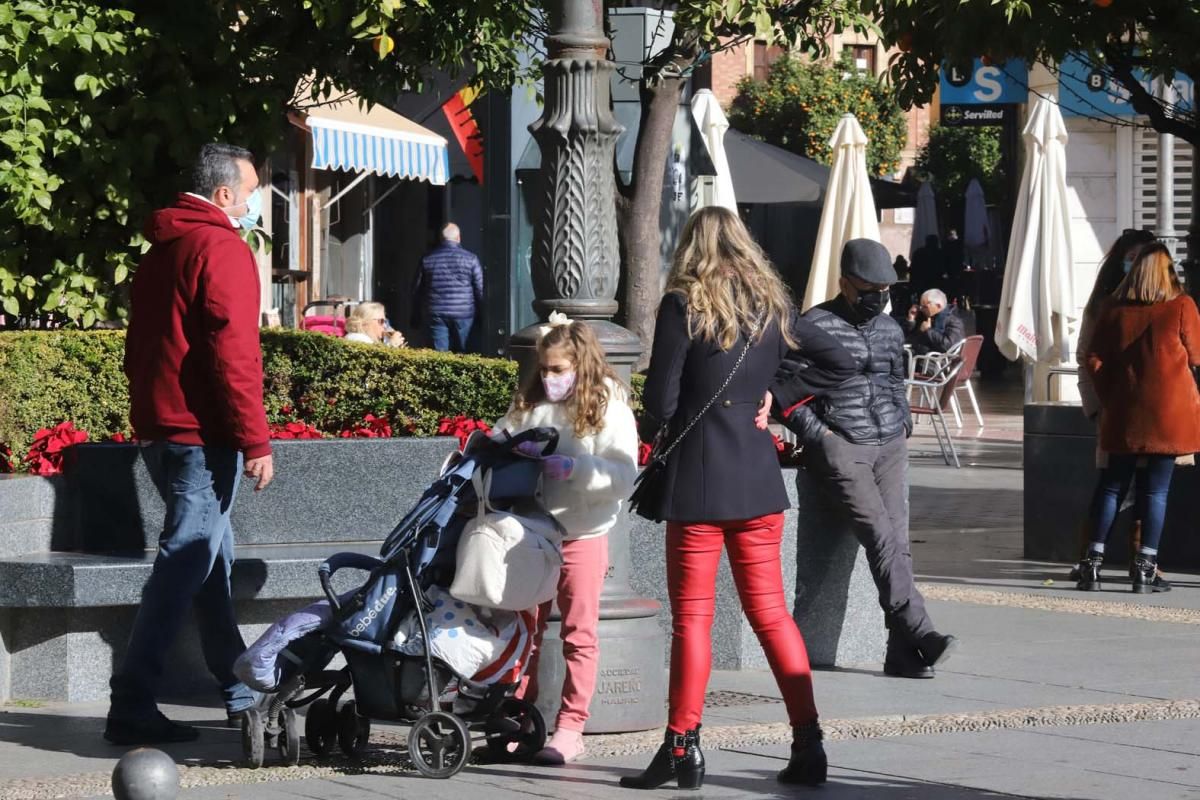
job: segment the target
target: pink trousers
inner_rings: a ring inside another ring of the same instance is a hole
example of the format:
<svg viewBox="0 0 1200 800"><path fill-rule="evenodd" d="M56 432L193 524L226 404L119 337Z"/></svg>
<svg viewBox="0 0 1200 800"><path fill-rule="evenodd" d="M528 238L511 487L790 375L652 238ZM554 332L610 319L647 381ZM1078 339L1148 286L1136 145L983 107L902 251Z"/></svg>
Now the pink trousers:
<svg viewBox="0 0 1200 800"><path fill-rule="evenodd" d="M598 628L600 609L600 596L608 566L608 536L563 542L563 564L558 586L557 602L561 617L560 634L566 668L555 728L582 732L589 715L589 706L596 687L599 655ZM534 650L518 696L530 702L536 702L539 690L537 679L538 664L542 646L542 638L550 616L552 603L546 602L537 609L537 624Z"/></svg>

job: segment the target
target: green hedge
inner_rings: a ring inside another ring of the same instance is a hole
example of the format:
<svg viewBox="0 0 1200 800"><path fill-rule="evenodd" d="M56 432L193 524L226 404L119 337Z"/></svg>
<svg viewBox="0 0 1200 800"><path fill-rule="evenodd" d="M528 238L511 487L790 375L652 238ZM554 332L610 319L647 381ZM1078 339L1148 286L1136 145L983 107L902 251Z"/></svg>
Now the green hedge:
<svg viewBox="0 0 1200 800"><path fill-rule="evenodd" d="M387 415L398 432L408 422L416 436L434 435L440 419L461 415L491 422L501 416L508 407L518 374L514 361L409 349L401 350L349 343L325 335L295 331L263 330L266 411L271 422L304 421L332 436L361 420L366 414ZM129 433L127 386L122 367L125 333L118 331L0 333L0 444L9 444L16 460L27 451L36 430L68 420L89 433L93 442L117 433ZM635 393L642 381L635 380Z"/></svg>

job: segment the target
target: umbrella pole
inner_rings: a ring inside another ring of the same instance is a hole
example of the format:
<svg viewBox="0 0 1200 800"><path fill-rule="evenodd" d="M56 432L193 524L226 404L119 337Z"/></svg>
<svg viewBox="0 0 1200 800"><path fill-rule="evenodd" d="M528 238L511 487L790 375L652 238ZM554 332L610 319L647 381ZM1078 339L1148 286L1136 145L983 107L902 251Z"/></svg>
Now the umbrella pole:
<svg viewBox="0 0 1200 800"><path fill-rule="evenodd" d="M1024 402L1027 404L1034 402L1034 376L1035 366L1033 362L1026 358L1023 359L1024 377Z"/></svg>

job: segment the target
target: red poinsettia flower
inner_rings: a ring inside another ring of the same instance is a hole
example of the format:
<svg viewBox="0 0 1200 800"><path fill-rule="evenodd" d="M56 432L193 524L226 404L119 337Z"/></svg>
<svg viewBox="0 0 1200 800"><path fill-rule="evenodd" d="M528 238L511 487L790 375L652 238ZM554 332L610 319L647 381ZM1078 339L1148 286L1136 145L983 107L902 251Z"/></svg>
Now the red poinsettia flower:
<svg viewBox="0 0 1200 800"><path fill-rule="evenodd" d="M0 474L9 474L14 472L15 468L12 459L12 452L10 447L4 444L0 444Z"/></svg>
<svg viewBox="0 0 1200 800"><path fill-rule="evenodd" d="M286 423L278 423L270 426L270 438L275 440L320 439L325 437L317 428L304 422L294 421Z"/></svg>
<svg viewBox="0 0 1200 800"><path fill-rule="evenodd" d="M392 438L393 430L390 422L386 416L377 416L369 413L364 416L362 421L354 424L351 428L342 430L338 435L342 438Z"/></svg>
<svg viewBox="0 0 1200 800"><path fill-rule="evenodd" d="M481 431L486 435L490 435L492 429L488 423L481 420L473 419L463 415L444 418L438 424L438 434L444 436L456 436L459 441L460 449L464 447L471 434L477 431Z"/></svg>
<svg viewBox="0 0 1200 800"><path fill-rule="evenodd" d="M127 443L129 440L123 432L117 432L108 436L105 440L106 442L115 443Z"/></svg>
<svg viewBox="0 0 1200 800"><path fill-rule="evenodd" d="M72 422L68 421L59 424L51 429L42 428L37 431L29 451L22 460L32 474L40 476L56 475L62 473L64 451L70 447L87 441L89 437L87 432L75 428Z"/></svg>

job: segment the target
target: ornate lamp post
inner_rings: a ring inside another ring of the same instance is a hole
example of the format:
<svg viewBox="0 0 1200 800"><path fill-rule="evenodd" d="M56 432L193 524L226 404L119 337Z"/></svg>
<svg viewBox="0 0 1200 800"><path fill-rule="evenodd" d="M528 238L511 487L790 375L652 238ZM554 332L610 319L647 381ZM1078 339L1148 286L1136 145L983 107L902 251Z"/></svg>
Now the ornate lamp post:
<svg viewBox="0 0 1200 800"><path fill-rule="evenodd" d="M605 58L609 43L603 32L603 3L598 0L558 0L546 3L552 32L546 39L548 56L544 71L544 108L542 117L529 127L542 152L531 269L535 295L534 308L543 320L555 310L592 324L613 366L625 381L643 348L638 337L609 320L618 309L619 254L615 210L614 146L623 129L612 114L610 99L611 64ZM610 567L602 597L600 674L587 732L631 731L658 727L664 723L664 638L657 621L659 602L634 595L629 581L631 564L627 525L623 519L609 535ZM539 674L540 706L549 717L557 710L558 694L551 687L561 686L564 668L555 624L547 632ZM540 327L534 325L512 336L508 353L521 364L522 375L536 367L535 347Z"/></svg>

